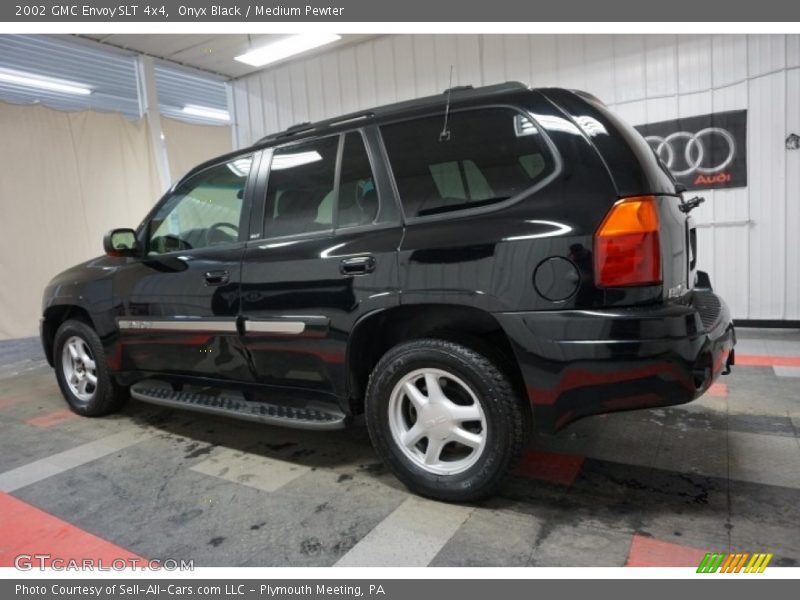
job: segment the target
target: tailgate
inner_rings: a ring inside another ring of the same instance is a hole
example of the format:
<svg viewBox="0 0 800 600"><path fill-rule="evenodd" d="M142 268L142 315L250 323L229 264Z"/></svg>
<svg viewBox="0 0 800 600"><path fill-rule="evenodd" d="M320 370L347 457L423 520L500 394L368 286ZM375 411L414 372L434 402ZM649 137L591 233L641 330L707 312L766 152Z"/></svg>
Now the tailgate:
<svg viewBox="0 0 800 600"><path fill-rule="evenodd" d="M657 196L658 202L660 222L660 233L662 268L664 291L664 299L677 299L685 297L693 286L697 256L696 241L696 228L692 219L687 214L680 210L681 200L678 196Z"/></svg>

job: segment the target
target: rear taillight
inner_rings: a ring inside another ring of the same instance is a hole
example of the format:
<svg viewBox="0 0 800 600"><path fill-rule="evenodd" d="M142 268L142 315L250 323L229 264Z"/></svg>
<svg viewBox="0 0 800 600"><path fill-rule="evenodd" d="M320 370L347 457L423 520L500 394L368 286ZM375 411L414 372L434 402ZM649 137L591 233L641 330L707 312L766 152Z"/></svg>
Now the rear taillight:
<svg viewBox="0 0 800 600"><path fill-rule="evenodd" d="M662 281L659 236L659 220L656 199L652 196L643 196L622 199L615 204L607 215L594 236L594 271L596 284L600 287L619 287L656 284Z"/></svg>

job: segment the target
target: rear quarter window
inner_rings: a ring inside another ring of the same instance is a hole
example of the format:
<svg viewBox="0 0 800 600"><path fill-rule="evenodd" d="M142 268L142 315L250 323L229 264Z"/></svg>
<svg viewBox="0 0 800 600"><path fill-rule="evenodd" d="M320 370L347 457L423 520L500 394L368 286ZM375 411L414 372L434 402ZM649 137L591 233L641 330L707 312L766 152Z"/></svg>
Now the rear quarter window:
<svg viewBox="0 0 800 600"><path fill-rule="evenodd" d="M449 116L447 128L450 136L442 136L444 114L381 126L381 132L406 217L411 218L454 212L495 204L516 196L540 182L554 171L555 162L546 141L531 119L515 109L499 107L452 112Z"/></svg>

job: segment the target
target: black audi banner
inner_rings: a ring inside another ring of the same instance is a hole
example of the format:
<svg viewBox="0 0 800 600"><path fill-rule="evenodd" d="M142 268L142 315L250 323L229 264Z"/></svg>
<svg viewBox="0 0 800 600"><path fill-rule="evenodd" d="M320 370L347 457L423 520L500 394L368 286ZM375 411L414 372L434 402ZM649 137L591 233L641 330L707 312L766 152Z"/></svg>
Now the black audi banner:
<svg viewBox="0 0 800 600"><path fill-rule="evenodd" d="M636 126L637 130L641 133L669 169L677 181L684 184L688 190L743 187L747 186L747 110L737 110L671 120Z"/></svg>

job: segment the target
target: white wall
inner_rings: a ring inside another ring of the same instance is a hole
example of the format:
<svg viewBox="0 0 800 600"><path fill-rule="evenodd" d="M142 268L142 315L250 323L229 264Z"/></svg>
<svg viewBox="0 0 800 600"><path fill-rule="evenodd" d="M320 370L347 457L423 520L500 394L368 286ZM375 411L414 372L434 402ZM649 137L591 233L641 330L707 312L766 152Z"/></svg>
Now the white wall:
<svg viewBox="0 0 800 600"><path fill-rule="evenodd" d="M748 108L748 188L704 192L708 201L692 214L699 223L699 266L711 273L712 282L729 303L736 319L800 319L800 151L786 151L784 141L789 132L800 133L800 35L422 35L418 36L384 36L307 59L289 63L233 82L233 96L236 142L243 147L266 134L302 121L315 120L382 104L443 91L448 85L450 65L453 65L453 85L483 85L516 79L534 86L560 86L583 89L597 95L633 125L732 109Z"/></svg>

